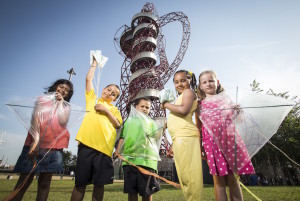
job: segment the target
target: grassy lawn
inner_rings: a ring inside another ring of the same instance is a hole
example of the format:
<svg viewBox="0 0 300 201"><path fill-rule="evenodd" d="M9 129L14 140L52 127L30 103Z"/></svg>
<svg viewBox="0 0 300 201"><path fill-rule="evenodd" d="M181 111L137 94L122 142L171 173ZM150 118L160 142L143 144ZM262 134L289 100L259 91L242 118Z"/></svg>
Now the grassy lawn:
<svg viewBox="0 0 300 201"><path fill-rule="evenodd" d="M282 201L295 200L300 200L300 187L248 187L252 192L262 200L268 200L273 201L278 200ZM70 180L53 180L51 184L50 194L49 195L48 200L53 201L66 201L70 199L71 193L74 185L74 181ZM161 184L162 190L153 195L153 200L166 201L183 201L184 199L183 195L181 191L176 189L169 185ZM123 193L123 183L114 183L114 184L105 186L104 200L111 201L127 201L127 195ZM0 179L0 200L11 192L17 180L13 179L12 180ZM35 179L34 181L26 193L23 200L28 201L35 200L37 183ZM204 200L211 201L209 200L214 200L213 190L213 186L205 186L204 191ZM92 189L92 185L87 187L85 198L84 200L91 200ZM246 201L255 200L250 194L243 189L244 199Z"/></svg>

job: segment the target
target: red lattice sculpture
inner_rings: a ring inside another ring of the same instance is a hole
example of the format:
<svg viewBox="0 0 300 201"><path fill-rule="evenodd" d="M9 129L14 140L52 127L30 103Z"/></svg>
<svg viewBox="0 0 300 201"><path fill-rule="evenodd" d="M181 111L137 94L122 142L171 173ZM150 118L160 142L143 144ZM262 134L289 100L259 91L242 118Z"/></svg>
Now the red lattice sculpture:
<svg viewBox="0 0 300 201"><path fill-rule="evenodd" d="M155 7L152 3L146 3L139 14L134 15L131 22L131 26L124 25L117 30L114 38L116 50L125 58L121 70L121 78L120 82L121 92L122 94L117 103L124 121L128 115L128 108L133 101L141 97L149 97L152 101L150 116L155 119L167 117L165 111L160 108L158 93L174 73L180 64L187 49L190 36L190 24L186 15L181 12L173 12L160 17L159 17ZM169 66L165 51L164 37L162 33L162 27L173 21L180 21L183 28L183 35L179 51L173 62ZM169 147L163 141L162 146L162 153L166 149Z"/></svg>

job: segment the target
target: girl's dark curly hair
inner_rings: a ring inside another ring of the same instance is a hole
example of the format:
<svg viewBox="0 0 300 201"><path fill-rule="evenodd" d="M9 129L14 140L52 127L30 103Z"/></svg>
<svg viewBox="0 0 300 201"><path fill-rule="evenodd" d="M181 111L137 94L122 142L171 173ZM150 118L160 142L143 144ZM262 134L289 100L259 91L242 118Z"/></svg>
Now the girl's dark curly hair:
<svg viewBox="0 0 300 201"><path fill-rule="evenodd" d="M45 89L46 91L44 92L45 94L51 92L55 92L57 88L57 86L61 84L65 84L69 86L70 90L67 95L64 99L65 101L69 102L74 92L73 85L69 80L64 79L60 79L56 81L49 87L46 87Z"/></svg>

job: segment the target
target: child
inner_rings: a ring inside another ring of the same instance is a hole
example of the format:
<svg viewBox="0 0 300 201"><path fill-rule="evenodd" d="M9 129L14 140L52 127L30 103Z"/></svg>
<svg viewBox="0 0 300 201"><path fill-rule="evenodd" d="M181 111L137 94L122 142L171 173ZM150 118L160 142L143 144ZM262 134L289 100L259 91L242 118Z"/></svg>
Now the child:
<svg viewBox="0 0 300 201"><path fill-rule="evenodd" d="M157 160L160 160L159 155L159 145L156 144L156 137L160 138L159 131L160 130L155 122L147 116L150 114L151 102L149 98L143 97L138 99L135 105L136 111L132 111L124 124L124 127L120 135L120 139L114 157L115 158L121 153L128 161L151 172L157 172ZM160 186L155 177L141 173L137 168L123 161L124 179L124 193L128 193L128 201L138 201L138 192L142 198L143 201L152 201L152 194L160 190ZM133 113L137 113L137 115L132 115ZM122 150L120 149L123 144ZM135 110L133 107L131 110Z"/></svg>
<svg viewBox="0 0 300 201"><path fill-rule="evenodd" d="M95 71L97 63L95 57L86 77L86 110L89 111L85 116L77 135L76 139L79 143L78 148L78 155L75 176L75 186L70 200L83 200L87 184L93 183L94 185L92 197L93 200L102 200L104 192L104 185L113 183L114 171L111 158L116 137L116 129L118 129L122 123L122 118L119 109L110 103L115 100L120 96L120 91L118 85L111 84L104 88L100 99L96 97L92 81ZM98 103L95 106L96 98Z"/></svg>
<svg viewBox="0 0 300 201"><path fill-rule="evenodd" d="M234 110L229 110L228 108L238 109L226 97L219 94L224 90L219 82L216 75L212 70L202 72L199 76L198 95L199 99L200 116L202 123L202 140L206 155L210 171L214 178L215 196L218 201L227 200L226 189L226 183L229 187L230 195L230 200L243 200L242 192L238 182L233 174L237 166L237 174L253 174L254 170L244 144L243 143L239 135L235 134L235 127L232 123L234 120L235 116Z"/></svg>
<svg viewBox="0 0 300 201"><path fill-rule="evenodd" d="M197 107L197 97L194 91L190 88L196 88L196 80L194 74L191 75L188 71L180 70L175 73L173 80L176 90L179 95L177 101L173 104L168 102L162 103L162 107L171 111L167 121L168 129L173 141L172 147L174 155L176 169L181 186L185 199L189 201L194 200L202 200L203 192L203 181L202 166L200 146L199 137L200 139L199 131L193 122L192 117Z"/></svg>
<svg viewBox="0 0 300 201"><path fill-rule="evenodd" d="M52 174L58 172L63 171L63 162L62 157L63 153L63 149L68 147L70 135L66 128L70 113L70 107L65 101L69 102L73 94L73 85L70 81L63 79L59 79L52 84L47 90L46 95L38 97L37 102L36 100L31 122L31 128L28 133L22 152L16 164L14 171L15 172L21 173L15 188L16 193L20 187L21 188L13 200L22 200L23 197L26 191L31 184L33 180L35 173L39 173L38 182L38 186L36 200L47 200L49 192ZM34 166L35 157L39 163L32 173L31 172ZM20 186L25 182L23 187Z"/></svg>

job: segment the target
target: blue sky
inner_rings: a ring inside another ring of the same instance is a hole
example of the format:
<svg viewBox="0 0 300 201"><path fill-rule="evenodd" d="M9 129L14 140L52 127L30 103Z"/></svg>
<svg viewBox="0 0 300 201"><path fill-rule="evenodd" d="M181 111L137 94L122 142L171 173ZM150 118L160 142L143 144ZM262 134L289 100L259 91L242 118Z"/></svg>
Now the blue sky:
<svg viewBox="0 0 300 201"><path fill-rule="evenodd" d="M100 49L109 59L102 72L100 89L110 83L120 83L121 66L124 59L115 50L113 38L119 27L125 24L129 25L133 15L139 12L146 1L135 0L97 1L92 0L86 1L54 0L50 1L30 0L25 1L4 0L0 2L0 113L0 131L6 130L5 144L0 145L0 160L4 155L4 160L8 159L8 164L14 164L21 151L27 133L21 124L4 104L12 101L26 99L37 96L43 93L43 88L48 86L55 80L61 78L68 78L67 70L73 67L77 75L72 80L76 91L70 103L85 107L84 91L85 87L85 76L89 67L89 50ZM175 0L171 1L151 1L155 5L160 16L177 11L181 11L189 17L191 28L191 36L188 49L179 69L187 69L192 71L198 76L202 70L213 69L218 75L221 83L232 85L248 85L255 79L261 83L261 88L267 90L271 88L278 92L289 91L291 95L300 95L300 56L300 1L263 0L245 1L204 1L200 0L188 1ZM174 22L165 26L162 31L166 38L166 51L170 64L176 56L182 36L182 30L180 22ZM71 131L70 149L75 155L77 151L75 139L79 123ZM166 88L173 88L172 82L168 82Z"/></svg>

